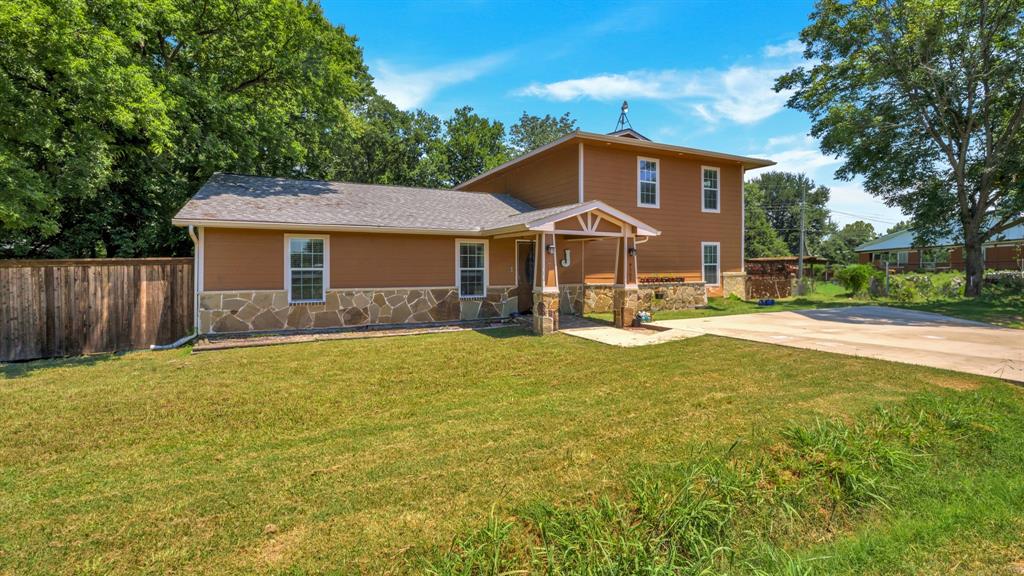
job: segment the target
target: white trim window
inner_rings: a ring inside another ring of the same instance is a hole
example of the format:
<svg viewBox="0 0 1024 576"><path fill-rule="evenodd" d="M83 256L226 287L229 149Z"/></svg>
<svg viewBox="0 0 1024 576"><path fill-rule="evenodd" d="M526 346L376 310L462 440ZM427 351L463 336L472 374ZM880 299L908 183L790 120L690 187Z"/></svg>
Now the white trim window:
<svg viewBox="0 0 1024 576"><path fill-rule="evenodd" d="M702 260L702 278L705 284L709 286L716 286L720 285L720 242L701 242Z"/></svg>
<svg viewBox="0 0 1024 576"><path fill-rule="evenodd" d="M289 303L319 303L325 301L328 284L328 256L329 236L297 235L285 235L285 282L287 287Z"/></svg>
<svg viewBox="0 0 1024 576"><path fill-rule="evenodd" d="M486 296L487 284L487 242L479 240L457 240L456 245L456 282L460 298L482 298Z"/></svg>
<svg viewBox="0 0 1024 576"><path fill-rule="evenodd" d="M659 208L660 202L659 160L651 158L638 157L637 203L638 207L644 207Z"/></svg>
<svg viewBox="0 0 1024 576"><path fill-rule="evenodd" d="M720 189L721 185L720 178L720 168L714 167L702 166L702 212L708 212L719 213L721 210L720 202L721 196Z"/></svg>

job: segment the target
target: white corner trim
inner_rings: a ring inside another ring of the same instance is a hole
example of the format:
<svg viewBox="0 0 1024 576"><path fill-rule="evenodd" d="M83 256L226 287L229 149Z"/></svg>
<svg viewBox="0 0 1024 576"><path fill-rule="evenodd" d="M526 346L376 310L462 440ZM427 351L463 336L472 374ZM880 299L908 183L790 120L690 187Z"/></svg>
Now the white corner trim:
<svg viewBox="0 0 1024 576"><path fill-rule="evenodd" d="M721 213L722 196L721 191L722 187L721 170L719 167L711 166L701 166L700 177L700 194L701 212L708 213ZM717 187L716 194L717 198L716 205L716 209L707 209L705 203L704 174L705 170L714 170L717 174Z"/></svg>
<svg viewBox="0 0 1024 576"><path fill-rule="evenodd" d="M700 260L701 264L701 277L706 286L716 287L721 285L722 271L722 258L720 242L701 242ZM716 268L716 282L712 283L708 282L705 273L704 248L710 245L716 246L717 259Z"/></svg>
<svg viewBox="0 0 1024 576"><path fill-rule="evenodd" d="M197 289L199 292L203 292L205 288L205 248L206 244L205 239L205 227L199 226L198 231L197 262L197 268L195 272L197 277Z"/></svg>
<svg viewBox="0 0 1024 576"><path fill-rule="evenodd" d="M455 282L456 292L460 300L463 299L479 299L486 298L489 284L489 270L490 266L489 259L489 243L487 239L477 238L455 238ZM463 296L461 293L461 260L460 247L464 244L483 244L484 248L484 261L483 294L479 296Z"/></svg>
<svg viewBox="0 0 1024 576"><path fill-rule="evenodd" d="M641 156L637 156L636 167L636 171L637 207L642 208L660 208L660 184L661 180L660 163L659 159ZM641 177L640 164L644 161L653 162L655 165L655 172L656 176L655 183L655 201L652 205L641 202Z"/></svg>
<svg viewBox="0 0 1024 576"><path fill-rule="evenodd" d="M578 203L584 203L584 143L581 141L578 148Z"/></svg>
<svg viewBox="0 0 1024 576"><path fill-rule="evenodd" d="M322 234L307 234L295 233L295 234L283 234L284 252L284 285L289 305L296 304L300 304L321 303L326 301L326 296L330 288L330 235ZM305 239L321 239L324 243L324 252L323 256L324 260L322 290L322 295L320 300L294 300L292 297L291 274L290 240L294 238Z"/></svg>
<svg viewBox="0 0 1024 576"><path fill-rule="evenodd" d="M740 242L741 251L740 252L740 259L741 271L745 272L745 168L741 164L740 169L740 190L741 194L740 201L741 219Z"/></svg>

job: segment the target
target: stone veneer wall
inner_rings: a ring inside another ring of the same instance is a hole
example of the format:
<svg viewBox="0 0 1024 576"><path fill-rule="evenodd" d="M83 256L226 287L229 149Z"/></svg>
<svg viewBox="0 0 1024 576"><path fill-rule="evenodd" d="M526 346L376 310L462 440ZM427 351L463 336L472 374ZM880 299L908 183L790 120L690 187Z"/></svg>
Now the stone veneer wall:
<svg viewBox="0 0 1024 576"><path fill-rule="evenodd" d="M707 298L704 282L674 282L672 283L648 283L640 284L639 291L640 309L650 311L690 309L707 305Z"/></svg>
<svg viewBox="0 0 1024 576"><path fill-rule="evenodd" d="M559 331L559 306L560 294L536 291L533 292L533 332L538 335L544 335Z"/></svg>
<svg viewBox="0 0 1024 576"><path fill-rule="evenodd" d="M302 304L288 304L287 291L273 290L226 292L204 292L200 298L200 333L222 333L352 327L376 324L396 324L484 319L511 315L518 307L513 287L489 287L486 298L460 299L454 287L411 289L329 290L324 303Z"/></svg>
<svg viewBox="0 0 1024 576"><path fill-rule="evenodd" d="M638 292L640 309L653 311L689 309L707 305L706 289L703 282L640 284ZM595 285L565 284L560 286L560 312L580 315L584 313L604 313L613 312L615 287L611 285ZM655 298L656 294L660 294L664 298Z"/></svg>
<svg viewBox="0 0 1024 576"><path fill-rule="evenodd" d="M722 275L722 283L723 293L725 296L734 295L742 299L747 299L746 286L746 281L747 277L745 272L724 272Z"/></svg>

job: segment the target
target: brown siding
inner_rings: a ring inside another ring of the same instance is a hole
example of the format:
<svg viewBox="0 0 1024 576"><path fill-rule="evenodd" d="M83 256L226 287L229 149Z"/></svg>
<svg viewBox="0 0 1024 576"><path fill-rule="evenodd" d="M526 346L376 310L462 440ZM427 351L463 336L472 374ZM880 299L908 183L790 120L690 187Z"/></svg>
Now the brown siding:
<svg viewBox="0 0 1024 576"><path fill-rule="evenodd" d="M254 290L284 290L284 256L283 231L270 230L223 229L210 228L204 230L204 291Z"/></svg>
<svg viewBox="0 0 1024 576"><path fill-rule="evenodd" d="M492 239L489 243L489 262L490 268L488 274L489 285L496 286L509 286L516 285L515 263L516 259L516 247L514 237L505 239Z"/></svg>
<svg viewBox="0 0 1024 576"><path fill-rule="evenodd" d="M701 242L721 242L721 272L742 271L742 186L740 165L733 162L642 152L609 146L584 145L584 201L600 200L662 231L661 235L638 246L639 275L661 275L684 276L688 280L701 280ZM660 208L637 207L637 156L659 159L660 183ZM585 267L588 282L605 282L614 272L614 242L596 242L587 244ZM705 213L701 211L701 166L720 168L721 192L720 213Z"/></svg>
<svg viewBox="0 0 1024 576"><path fill-rule="evenodd" d="M858 262L861 264L867 264L871 262L872 257L872 253L868 252L858 253Z"/></svg>
<svg viewBox="0 0 1024 576"><path fill-rule="evenodd" d="M330 288L381 288L451 286L455 284L455 238L449 236L390 234L330 233ZM299 231L228 229L207 229L205 233L205 274L204 289L208 291L257 290L284 290L284 234L303 234ZM489 284L494 285L515 285L514 265L515 249L514 239L492 240L488 244L489 266Z"/></svg>
<svg viewBox="0 0 1024 576"><path fill-rule="evenodd" d="M471 184L467 191L511 194L539 209L578 202L578 143L571 142L524 161L499 173Z"/></svg>
<svg viewBox="0 0 1024 576"><path fill-rule="evenodd" d="M455 282L455 239L447 236L388 234L332 233L330 254L331 270L331 288L364 288L453 286Z"/></svg>
<svg viewBox="0 0 1024 576"><path fill-rule="evenodd" d="M558 262L559 278L560 284L578 284L582 282L582 255L581 253L583 242L579 241L573 241L565 237L559 237L556 258ZM570 250L570 265L564 268L561 264L564 257L564 250Z"/></svg>

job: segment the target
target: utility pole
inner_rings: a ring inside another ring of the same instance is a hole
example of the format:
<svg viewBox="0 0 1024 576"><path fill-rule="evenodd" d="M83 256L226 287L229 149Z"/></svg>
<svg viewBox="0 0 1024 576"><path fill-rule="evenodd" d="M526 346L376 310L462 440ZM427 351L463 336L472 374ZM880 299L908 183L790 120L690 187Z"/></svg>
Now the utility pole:
<svg viewBox="0 0 1024 576"><path fill-rule="evenodd" d="M801 211L800 234L798 261L798 282L797 289L799 295L803 295L804 289L804 263L805 241L806 213L806 189L801 189Z"/></svg>

